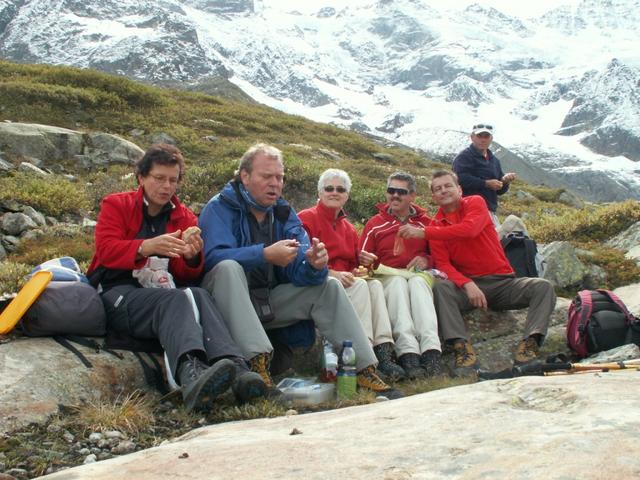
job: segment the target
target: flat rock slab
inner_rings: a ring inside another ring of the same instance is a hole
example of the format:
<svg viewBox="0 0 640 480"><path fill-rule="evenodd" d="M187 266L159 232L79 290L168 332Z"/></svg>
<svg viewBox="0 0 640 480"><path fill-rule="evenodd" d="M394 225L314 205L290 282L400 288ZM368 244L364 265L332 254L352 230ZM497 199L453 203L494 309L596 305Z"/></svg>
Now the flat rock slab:
<svg viewBox="0 0 640 480"><path fill-rule="evenodd" d="M33 422L42 423L58 411L60 404L73 405L114 395L120 392L146 388L142 367L131 352L122 352L123 360L104 352L97 353L91 349L73 344L93 364L93 368L86 368L73 353L60 345L50 338L32 338L20 337L0 345L0 432L7 432Z"/></svg>
<svg viewBox="0 0 640 480"><path fill-rule="evenodd" d="M567 479L640 478L640 446L637 441L640 430L640 371L613 372L549 377L525 377L474 384L432 392L394 401L311 414L221 424L195 430L169 444L117 458L55 473L45 478L106 480L119 479L283 479L440 479L444 478L477 479L511 478L524 479ZM293 435L294 428L301 433Z"/></svg>

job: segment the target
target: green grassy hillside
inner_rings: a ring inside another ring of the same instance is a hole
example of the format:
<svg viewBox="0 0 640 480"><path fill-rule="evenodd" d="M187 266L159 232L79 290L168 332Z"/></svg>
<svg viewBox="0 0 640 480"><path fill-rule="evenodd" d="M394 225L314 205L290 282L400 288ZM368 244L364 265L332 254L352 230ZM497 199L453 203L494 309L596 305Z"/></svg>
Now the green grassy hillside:
<svg viewBox="0 0 640 480"><path fill-rule="evenodd" d="M284 151L287 179L284 194L298 210L315 203L316 184L319 173L330 167L342 168L352 175L354 188L347 208L352 219L357 225L374 213L373 204L382 201L386 176L397 169L407 170L417 176L423 205L428 205L428 179L432 170L444 167L407 148L385 148L359 134L282 113L262 105L235 101L198 93L152 87L120 77L74 68L16 64L0 61L0 120L48 124L77 130L110 132L125 138L146 149L154 134L163 132L173 137L187 159L187 172L180 194L186 203L205 202L229 180L240 156L251 145L259 140L273 144ZM589 207L579 211L558 201L562 190L528 185L517 181L502 201L500 215L512 213L526 216L529 228L539 242L566 239L598 252L597 257L611 274L611 287L640 278L640 270L619 252L599 246L600 240L623 230L640 218L638 202ZM59 219L67 211L95 216L100 198L107 193L133 187L133 180L121 178L130 170L120 165L103 170L72 171L81 181L72 184L59 175L47 182L22 173L0 176L0 200L18 200ZM12 290L19 282L16 275L30 265L59 254L72 254L85 263L91 255L91 233L72 232L59 228L50 230L44 237L26 242L0 266L0 291ZM531 194L536 198L521 200L514 194L519 189ZM21 159L4 155L5 159L16 162ZM63 163L70 172L72 161Z"/></svg>

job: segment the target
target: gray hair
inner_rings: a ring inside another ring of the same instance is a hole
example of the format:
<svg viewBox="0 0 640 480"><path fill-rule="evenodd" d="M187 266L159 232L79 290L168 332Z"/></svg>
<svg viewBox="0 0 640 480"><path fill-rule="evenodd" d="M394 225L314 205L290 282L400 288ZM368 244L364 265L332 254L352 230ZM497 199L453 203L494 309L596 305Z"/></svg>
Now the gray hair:
<svg viewBox="0 0 640 480"><path fill-rule="evenodd" d="M327 181L336 178L340 179L348 192L350 192L352 185L349 175L344 170L331 168L326 170L320 175L317 186L318 192L322 191Z"/></svg>
<svg viewBox="0 0 640 480"><path fill-rule="evenodd" d="M258 154L262 154L270 158L278 159L283 164L283 159L282 152L277 148L265 143L257 143L252 146L244 153L239 162L238 168L234 173L234 177L238 178L242 169L251 174L254 159Z"/></svg>
<svg viewBox="0 0 640 480"><path fill-rule="evenodd" d="M389 186L392 180L397 180L406 182L408 187L409 192L417 192L417 186L416 182L415 177L407 172L402 171L398 171L391 174L388 178L387 183L387 187Z"/></svg>

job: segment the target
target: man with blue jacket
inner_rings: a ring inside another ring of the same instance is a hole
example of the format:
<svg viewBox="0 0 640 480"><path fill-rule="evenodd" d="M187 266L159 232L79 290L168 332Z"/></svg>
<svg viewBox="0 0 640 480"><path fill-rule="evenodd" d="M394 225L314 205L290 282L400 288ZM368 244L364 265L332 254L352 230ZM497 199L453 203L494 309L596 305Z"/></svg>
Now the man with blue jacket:
<svg viewBox="0 0 640 480"><path fill-rule="evenodd" d="M391 389L377 375L375 369L377 360L350 300L340 282L328 276L328 255L323 243L315 238L310 240L293 208L281 197L284 179L284 166L281 152L277 148L264 144L256 144L242 156L234 179L209 201L201 213L199 223L204 244L206 274L202 284L214 297L234 340L250 363L250 368L261 375L269 387L274 386L268 369L273 348L264 330L293 325L303 319L312 319L322 335L338 349L344 340L352 340L357 354L358 385L379 392L387 392Z"/></svg>
<svg viewBox="0 0 640 480"><path fill-rule="evenodd" d="M508 191L510 183L517 177L515 173L503 173L499 159L493 153L489 148L493 138L493 125L484 123L474 125L470 136L472 144L458 154L453 163L453 170L457 175L464 197L472 195L479 195L484 198L494 223L498 228L499 224L496 213L498 202L498 195L502 195Z"/></svg>

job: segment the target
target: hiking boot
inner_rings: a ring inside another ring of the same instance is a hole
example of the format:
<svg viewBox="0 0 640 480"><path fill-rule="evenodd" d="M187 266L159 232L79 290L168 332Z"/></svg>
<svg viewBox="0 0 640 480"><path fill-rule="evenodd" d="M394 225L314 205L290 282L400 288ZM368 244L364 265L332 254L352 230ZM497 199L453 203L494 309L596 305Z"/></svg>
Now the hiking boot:
<svg viewBox="0 0 640 480"><path fill-rule="evenodd" d="M426 372L427 377L433 378L434 377L443 376L443 367L441 359L441 352L435 349L431 349L422 353L420 357L420 364Z"/></svg>
<svg viewBox="0 0 640 480"><path fill-rule="evenodd" d="M537 342L535 338L531 336L520 341L517 347L514 359L514 365L520 365L529 362L536 359L539 354L539 347Z"/></svg>
<svg viewBox="0 0 640 480"><path fill-rule="evenodd" d="M455 357L454 370L454 376L463 376L474 375L477 371L479 365L477 359L476 354L470 342L466 340L460 339L454 342L453 347Z"/></svg>
<svg viewBox="0 0 640 480"><path fill-rule="evenodd" d="M267 387L263 379L258 373L250 371L247 367L244 359L240 357L237 357L233 359L236 366L235 379L232 385L232 390L236 399L239 404L243 404L255 398L266 396L267 391Z"/></svg>
<svg viewBox="0 0 640 480"><path fill-rule="evenodd" d="M261 353L255 356L249 360L250 370L260 375L262 378L267 388L274 388L275 386L272 378L270 374L269 368L271 357L270 353Z"/></svg>
<svg viewBox="0 0 640 480"><path fill-rule="evenodd" d="M420 355L413 353L407 353L400 356L398 360L400 365L404 370L408 379L421 379L426 378L427 372L421 367L420 362Z"/></svg>
<svg viewBox="0 0 640 480"><path fill-rule="evenodd" d="M182 395L185 407L189 410L205 410L210 406L214 399L223 393L231 386L235 376L236 366L233 361L226 359L219 360L210 367L195 356L187 354L186 359L179 364L177 371L177 378L180 383Z"/></svg>
<svg viewBox="0 0 640 480"><path fill-rule="evenodd" d="M375 365L371 365L357 373L357 383L358 387L367 389L373 391L378 396L383 396L390 400L403 397L403 394L399 391L390 387L377 375Z"/></svg>
<svg viewBox="0 0 640 480"><path fill-rule="evenodd" d="M249 360L249 363L251 371L257 373L262 379L265 385L266 389L264 396L266 398L277 403L284 403L284 394L276 387L270 374L269 366L271 358L270 353L261 353Z"/></svg>
<svg viewBox="0 0 640 480"><path fill-rule="evenodd" d="M387 379L391 381L399 381L404 379L406 375L404 369L395 362L393 344L389 342L372 347L378 361L377 369Z"/></svg>

